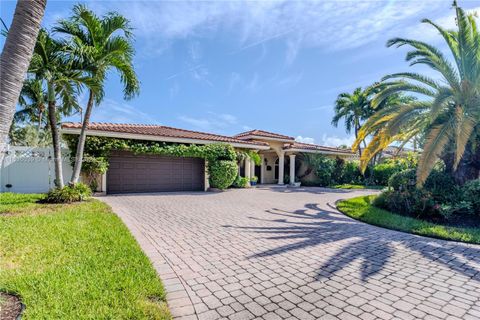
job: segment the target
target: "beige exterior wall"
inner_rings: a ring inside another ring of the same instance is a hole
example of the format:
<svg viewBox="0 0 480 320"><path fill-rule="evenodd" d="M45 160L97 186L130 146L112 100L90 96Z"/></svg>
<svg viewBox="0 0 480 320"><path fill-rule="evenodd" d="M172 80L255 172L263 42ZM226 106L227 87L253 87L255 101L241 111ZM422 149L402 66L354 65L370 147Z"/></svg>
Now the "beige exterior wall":
<svg viewBox="0 0 480 320"><path fill-rule="evenodd" d="M266 163L264 172L263 183L267 184L271 184L279 182L278 181L275 177L275 162L278 158L277 154L274 152L268 152L264 153L264 155L265 160L266 158ZM272 169L269 171L267 170L269 165Z"/></svg>

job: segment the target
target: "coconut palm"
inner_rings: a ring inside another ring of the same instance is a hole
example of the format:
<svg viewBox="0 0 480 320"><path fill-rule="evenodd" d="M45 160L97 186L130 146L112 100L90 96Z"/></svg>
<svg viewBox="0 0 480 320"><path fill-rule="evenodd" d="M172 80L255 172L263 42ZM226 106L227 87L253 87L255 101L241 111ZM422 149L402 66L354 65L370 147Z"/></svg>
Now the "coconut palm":
<svg viewBox="0 0 480 320"><path fill-rule="evenodd" d="M6 38L4 46L0 58L0 163L2 162L8 134L11 126L17 103L23 83L32 55L36 41L37 36L40 29L40 24L43 17L46 4L46 0L19 0L17 3L12 23Z"/></svg>
<svg viewBox="0 0 480 320"><path fill-rule="evenodd" d="M132 31L129 21L118 13L112 12L100 17L81 4L73 7L73 16L69 19L59 21L54 31L69 35L71 42L71 51L74 56L78 57L85 70L99 85L99 90L90 90L82 126L78 142L75 162L71 180L73 184L78 182L82 164L86 132L94 104L99 104L104 96L103 88L107 73L112 69L118 73L123 86L124 98L129 99L139 93L139 82L135 73L132 60L134 55Z"/></svg>
<svg viewBox="0 0 480 320"><path fill-rule="evenodd" d="M422 186L438 159L442 159L451 173L459 184L479 177L480 163L480 35L473 15L467 14L454 1L457 25L456 30L447 30L427 19L421 21L436 29L444 39L453 58L450 62L440 50L424 42L408 39L396 38L388 41L387 46L409 46L413 50L407 53L406 59L412 65L423 64L438 74L441 79L437 80L418 73L407 72L388 75L382 79L384 87L372 100L374 107L393 94L409 92L423 97L422 101L414 101L404 104L399 104L374 115L361 130L355 145L359 145L361 139L370 133L373 127L379 129L364 153L361 167L365 167L369 159L377 152L394 140L406 142L422 132L425 136L424 148L419 160L417 172L417 184Z"/></svg>
<svg viewBox="0 0 480 320"><path fill-rule="evenodd" d="M61 155L60 137L58 127L58 111L57 100L59 100L64 113L69 114L78 108L77 97L84 85L93 86L93 82L87 77L85 77L82 71L77 69L75 64L68 59L65 50L65 45L60 41L54 39L44 30L40 30L29 69L29 73L35 80L40 82L46 93L49 126L51 130L54 153L55 173L55 185L60 188L63 187L63 177Z"/></svg>
<svg viewBox="0 0 480 320"><path fill-rule="evenodd" d="M349 134L353 131L356 139L358 139L358 133L364 121L372 114L371 101L371 97L374 92L372 86L364 90L360 87L355 89L353 93L341 93L338 97L335 103L335 114L332 120L332 126L333 124L336 128L342 118L344 120L346 132ZM359 146L358 151L360 156L362 155L362 151Z"/></svg>

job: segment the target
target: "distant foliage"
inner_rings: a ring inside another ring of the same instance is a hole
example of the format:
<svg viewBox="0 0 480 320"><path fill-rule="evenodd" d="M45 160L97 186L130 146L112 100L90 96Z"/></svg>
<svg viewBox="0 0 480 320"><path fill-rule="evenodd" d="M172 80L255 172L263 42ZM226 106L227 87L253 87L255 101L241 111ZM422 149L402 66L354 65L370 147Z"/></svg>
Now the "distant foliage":
<svg viewBox="0 0 480 320"><path fill-rule="evenodd" d="M314 173L316 179L315 181L301 180L302 185L319 186L330 186L336 184L361 184L365 183L365 177L361 174L358 161L349 161L339 158L332 158L319 154L310 154L303 157L308 167L307 171L310 171Z"/></svg>

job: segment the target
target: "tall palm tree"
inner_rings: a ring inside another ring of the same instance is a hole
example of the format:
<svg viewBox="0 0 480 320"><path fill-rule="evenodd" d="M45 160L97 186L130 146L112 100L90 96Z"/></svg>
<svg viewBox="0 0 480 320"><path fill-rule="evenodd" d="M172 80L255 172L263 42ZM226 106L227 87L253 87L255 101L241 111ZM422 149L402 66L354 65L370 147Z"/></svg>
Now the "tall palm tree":
<svg viewBox="0 0 480 320"><path fill-rule="evenodd" d="M77 183L79 178L83 159L83 155L86 133L94 104L99 104L104 96L103 88L107 73L111 69L115 70L120 76L124 91L124 99L130 99L139 93L139 82L135 73L132 60L134 55L132 29L128 20L116 12L109 13L100 18L83 5L76 5L73 9L73 14L70 19L59 21L54 31L69 35L71 42L71 50L73 55L78 57L88 74L97 82L99 89L90 91L77 146L75 163L70 183Z"/></svg>
<svg viewBox="0 0 480 320"><path fill-rule="evenodd" d="M5 41L4 47L0 56L0 164L4 155L3 151L6 146L7 139L24 79L26 73L30 62L45 9L46 4L46 0L18 0L15 11L13 20Z"/></svg>
<svg viewBox="0 0 480 320"><path fill-rule="evenodd" d="M479 177L480 167L480 35L473 15L464 12L454 1L453 5L456 14L457 30L447 30L427 19L421 21L436 29L444 39L453 58L450 62L441 51L433 46L420 41L398 38L388 41L387 46L410 46L413 50L407 53L406 59L413 65L421 64L427 66L437 73L439 80L433 79L418 73L409 72L392 74L382 78L384 88L372 99L374 107L392 95L401 92L413 93L423 97L422 101L416 101L397 105L373 116L361 130L356 143L376 126L381 127L366 150L362 160L363 168L373 155L390 141L398 140L407 142L421 132L426 136L423 151L420 157L417 172L417 182L419 186L423 185L438 159L442 159L451 173L459 184Z"/></svg>
<svg viewBox="0 0 480 320"><path fill-rule="evenodd" d="M84 76L82 70L77 70L75 64L71 62L65 52L65 45L60 41L54 39L44 30L40 30L29 69L29 72L36 80L41 82L47 94L47 105L49 125L51 130L54 153L55 173L55 185L60 188L64 187L63 178L61 152L60 137L58 127L58 113L57 100L60 100L62 108L68 113L78 108L77 97L84 85L92 86L93 82L89 78Z"/></svg>
<svg viewBox="0 0 480 320"><path fill-rule="evenodd" d="M335 103L335 114L332 120L332 125L337 126L341 119L344 120L346 132L350 134L353 128L355 138L358 139L358 133L364 121L372 114L371 101L371 96L374 91L373 86L364 90L360 87L355 89L353 93L340 93ZM361 156L362 152L361 148L358 148L359 155Z"/></svg>

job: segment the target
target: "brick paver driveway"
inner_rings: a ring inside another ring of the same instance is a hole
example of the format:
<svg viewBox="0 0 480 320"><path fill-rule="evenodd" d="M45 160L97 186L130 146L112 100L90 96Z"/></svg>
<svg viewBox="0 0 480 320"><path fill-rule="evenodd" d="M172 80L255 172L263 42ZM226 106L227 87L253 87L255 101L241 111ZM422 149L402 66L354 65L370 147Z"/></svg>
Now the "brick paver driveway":
<svg viewBox="0 0 480 320"><path fill-rule="evenodd" d="M480 246L466 245L414 236L371 226L353 220L337 212L333 207L336 200L361 194L362 191L339 191L316 188L295 189L278 189L234 190L222 193L184 193L111 196L103 198L124 220L156 267L168 292L168 301L173 315L182 319L254 319L316 319L320 318L361 319L480 319Z"/></svg>

